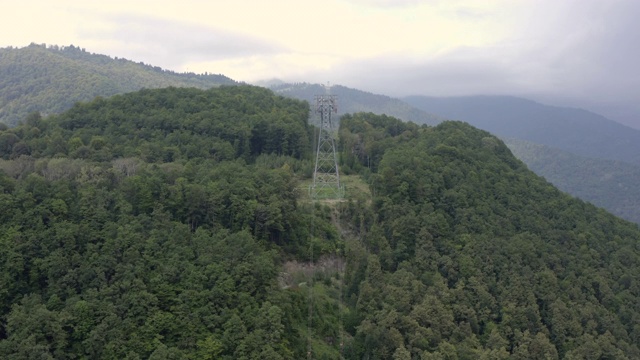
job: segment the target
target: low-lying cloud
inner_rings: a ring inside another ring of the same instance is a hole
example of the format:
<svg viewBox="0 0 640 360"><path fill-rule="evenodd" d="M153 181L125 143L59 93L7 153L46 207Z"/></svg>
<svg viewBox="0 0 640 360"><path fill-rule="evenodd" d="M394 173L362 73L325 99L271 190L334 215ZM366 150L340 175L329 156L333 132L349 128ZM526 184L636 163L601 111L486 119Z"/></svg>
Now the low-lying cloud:
<svg viewBox="0 0 640 360"><path fill-rule="evenodd" d="M235 59L257 56L274 55L287 51L284 47L273 41L267 40L254 36L211 26L198 25L180 21L126 14L104 17L104 21L108 24L104 30L84 34L90 41L105 41L117 43L119 47L126 50L129 54L122 54L118 56L144 60L156 65L172 69L178 68L189 62Z"/></svg>

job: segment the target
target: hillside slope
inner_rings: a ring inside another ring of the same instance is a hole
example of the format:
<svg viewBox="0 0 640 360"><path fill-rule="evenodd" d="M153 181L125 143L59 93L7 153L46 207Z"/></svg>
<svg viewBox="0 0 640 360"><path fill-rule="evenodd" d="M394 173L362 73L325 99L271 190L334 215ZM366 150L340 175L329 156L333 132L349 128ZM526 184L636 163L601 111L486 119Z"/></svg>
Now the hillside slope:
<svg viewBox="0 0 640 360"><path fill-rule="evenodd" d="M341 120L340 139L342 166L371 186L371 198L325 204L298 200L298 180L310 176L314 129L307 124L308 104L255 87L233 86L205 90L173 88L146 90L78 104L64 114L43 118L31 115L23 125L0 131L0 358L141 358L302 359L310 350L314 358L379 359L525 359L640 358L640 262L639 227L565 194L528 170L497 137L461 122L446 122L430 128L367 112L346 116ZM346 270L335 269L333 274L314 272L320 257L329 255L346 261Z"/></svg>
<svg viewBox="0 0 640 360"><path fill-rule="evenodd" d="M351 299L356 313L350 318L354 339L353 358L460 359L567 359L600 358L632 359L640 357L639 306L640 285L634 280L640 272L638 242L640 238L638 227L561 192L531 172L494 136L463 123L445 122L433 128L413 128L393 120L362 114L343 120L342 138L347 159L368 174L374 195L372 212L352 207L353 230L363 241L353 249L347 298ZM385 153L376 164L367 161L372 155L367 148Z"/></svg>
<svg viewBox="0 0 640 360"><path fill-rule="evenodd" d="M69 109L76 101L88 101L97 96L107 97L116 94L134 91L144 88L157 88L170 86L207 88L224 84L234 84L234 81L222 75L209 75L181 74L123 59L113 59L105 55L93 54L74 46L62 47L31 44L23 48L0 48L0 121L12 126L32 112L41 112L45 114L57 113Z"/></svg>
<svg viewBox="0 0 640 360"><path fill-rule="evenodd" d="M306 352L307 289L294 283L285 291L277 280L282 262L289 259L306 260L312 241L320 244L313 251L318 258L337 246L337 237L328 217L305 204L297 204L297 180L293 171L309 164L311 132L307 124L308 104L280 97L265 89L233 85L207 90L171 88L141 91L75 105L70 111L44 119L30 117L24 125L0 131L0 137L19 140L3 148L0 161L0 359L146 358L201 359L300 359ZM328 319L314 318L319 349L335 359L338 347L323 340L337 337L336 315L324 310ZM333 304L318 295L315 304L329 309ZM313 222L313 236L307 232Z"/></svg>
<svg viewBox="0 0 640 360"><path fill-rule="evenodd" d="M640 131L622 125L597 114L584 110L543 105L526 99L502 96L434 97L413 96L402 99L406 102L418 108L444 117L448 119L465 121L477 127L501 136L520 139L561 149L585 157L623 161L640 165Z"/></svg>

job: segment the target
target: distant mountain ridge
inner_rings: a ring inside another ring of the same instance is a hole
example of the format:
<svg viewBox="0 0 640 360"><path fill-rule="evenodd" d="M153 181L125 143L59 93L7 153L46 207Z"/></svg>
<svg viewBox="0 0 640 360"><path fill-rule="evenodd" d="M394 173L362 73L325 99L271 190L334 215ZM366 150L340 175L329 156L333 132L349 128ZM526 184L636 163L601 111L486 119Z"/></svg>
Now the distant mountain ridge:
<svg viewBox="0 0 640 360"><path fill-rule="evenodd" d="M375 94L339 85L334 85L330 87L330 92L338 97L338 112L340 115L349 113L366 112L389 115L405 121L409 121L420 124L436 125L445 119L412 106L398 99L383 95ZM269 88L280 95L312 102L315 95L324 94L327 90L323 85L306 83L280 83L276 81L272 81Z"/></svg>
<svg viewBox="0 0 640 360"><path fill-rule="evenodd" d="M640 165L640 130L633 129L586 110L545 105L522 98L503 96L428 97L424 96L410 96L402 99L415 107L450 119L466 121L475 126L501 136L520 139L550 146L582 156L622 161Z"/></svg>
<svg viewBox="0 0 640 360"><path fill-rule="evenodd" d="M23 48L0 48L0 121L11 126L24 119L30 112L40 112L44 114L58 113L68 109L76 102L90 100L98 96L106 97L117 94L140 90L141 88L182 87L194 87L204 89L221 85L233 85L238 83L224 75L213 74L178 73L124 59L112 58L108 56L88 52L81 48L73 46L51 46L33 44Z"/></svg>

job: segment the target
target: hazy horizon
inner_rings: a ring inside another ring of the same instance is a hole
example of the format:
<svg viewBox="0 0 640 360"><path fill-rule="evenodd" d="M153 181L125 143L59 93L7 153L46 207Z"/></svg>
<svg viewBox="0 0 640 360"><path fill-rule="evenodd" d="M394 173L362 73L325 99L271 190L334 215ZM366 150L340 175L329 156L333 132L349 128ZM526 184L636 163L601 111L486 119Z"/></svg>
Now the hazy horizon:
<svg viewBox="0 0 640 360"><path fill-rule="evenodd" d="M635 64L638 50L633 44L639 26L633 16L640 11L640 2L630 0L602 1L502 0L488 1L472 0L436 1L402 0L331 0L320 3L303 0L286 0L268 3L255 0L199 2L194 0L125 2L120 0L98 4L75 0L48 1L27 0L5 4L7 19L0 24L0 46L22 47L31 43L80 46L91 52L129 59L176 71L220 73L239 81L252 82L274 78L289 82L331 83L396 97L412 95L443 96L474 95L508 95L524 97L552 105L581 107L626 125L640 128L640 106L636 100L635 90L640 84L640 71Z"/></svg>

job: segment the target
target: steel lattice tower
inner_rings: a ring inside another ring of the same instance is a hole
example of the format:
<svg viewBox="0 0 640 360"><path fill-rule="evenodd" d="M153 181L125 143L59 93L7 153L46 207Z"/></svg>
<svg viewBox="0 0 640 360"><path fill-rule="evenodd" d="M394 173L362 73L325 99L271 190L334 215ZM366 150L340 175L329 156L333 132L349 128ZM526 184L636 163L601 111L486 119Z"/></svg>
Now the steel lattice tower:
<svg viewBox="0 0 640 360"><path fill-rule="evenodd" d="M315 102L316 106L315 111L319 118L319 132L314 176L311 194L313 198L343 198L343 191L340 182L335 142L335 133L332 118L332 114L337 113L337 99L335 95L315 95Z"/></svg>

